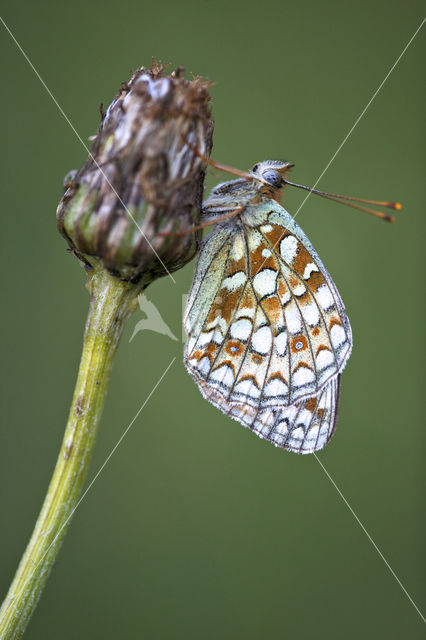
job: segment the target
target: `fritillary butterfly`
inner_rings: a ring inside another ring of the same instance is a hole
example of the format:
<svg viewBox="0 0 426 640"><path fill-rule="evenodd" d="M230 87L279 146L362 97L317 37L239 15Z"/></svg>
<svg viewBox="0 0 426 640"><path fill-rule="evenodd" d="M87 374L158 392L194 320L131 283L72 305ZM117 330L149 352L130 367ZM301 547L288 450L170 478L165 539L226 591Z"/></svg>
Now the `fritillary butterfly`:
<svg viewBox="0 0 426 640"><path fill-rule="evenodd" d="M247 176L217 185L203 205L204 226L215 224L213 231L202 244L184 316L184 326L188 337L184 357L185 365L205 398L228 415L278 447L297 453L312 453L324 447L335 431L340 390L340 377L351 353L352 335L350 324L337 288L307 236L279 202L282 187L289 183L285 176L292 165L286 162L266 161L256 164ZM377 203L398 208L395 203Z"/></svg>

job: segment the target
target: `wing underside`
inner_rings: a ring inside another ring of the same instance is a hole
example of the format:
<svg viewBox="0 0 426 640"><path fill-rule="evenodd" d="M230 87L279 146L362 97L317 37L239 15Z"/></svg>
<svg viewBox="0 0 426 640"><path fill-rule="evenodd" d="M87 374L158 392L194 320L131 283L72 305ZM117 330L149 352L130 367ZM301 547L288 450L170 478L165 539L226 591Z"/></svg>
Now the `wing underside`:
<svg viewBox="0 0 426 640"><path fill-rule="evenodd" d="M296 453L305 454L312 453L321 449L328 443L335 430L337 419L340 391L340 373L325 386L318 396L287 407L271 407L267 409L257 410L245 403L228 402L222 394L201 379L197 381L200 390L203 396L227 415L247 427L257 435L278 447Z"/></svg>
<svg viewBox="0 0 426 640"><path fill-rule="evenodd" d="M225 413L248 427L260 436L288 450L308 453L322 448L334 431L338 403L340 374L351 351L350 327L337 289L316 255L306 247L296 235L279 225L264 224L256 228L241 227L228 231L219 228L217 237L209 235L207 250L201 254L185 317L185 327L188 337L185 353L185 364L205 397Z"/></svg>

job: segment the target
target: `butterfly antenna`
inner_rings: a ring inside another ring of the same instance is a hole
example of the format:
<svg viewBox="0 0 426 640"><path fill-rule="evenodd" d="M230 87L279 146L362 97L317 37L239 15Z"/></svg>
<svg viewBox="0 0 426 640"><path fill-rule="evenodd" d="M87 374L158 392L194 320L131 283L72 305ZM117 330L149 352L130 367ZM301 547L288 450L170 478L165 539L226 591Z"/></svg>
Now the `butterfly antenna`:
<svg viewBox="0 0 426 640"><path fill-rule="evenodd" d="M388 214L355 204L355 202L370 204L381 206L395 210L401 210L402 206L399 202L381 201L360 198L325 192L299 184L284 180L285 184L308 191L325 198L365 212L390 222L395 222L395 217Z"/></svg>

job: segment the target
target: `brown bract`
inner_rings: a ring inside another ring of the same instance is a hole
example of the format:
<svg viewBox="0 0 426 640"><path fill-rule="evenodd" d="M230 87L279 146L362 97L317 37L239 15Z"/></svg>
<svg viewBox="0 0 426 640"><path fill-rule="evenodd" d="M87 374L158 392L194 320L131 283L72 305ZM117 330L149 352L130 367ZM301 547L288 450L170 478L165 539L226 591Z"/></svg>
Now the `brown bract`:
<svg viewBox="0 0 426 640"><path fill-rule="evenodd" d="M74 253L90 268L94 258L99 258L109 272L125 280L148 283L186 264L196 253L196 234L188 234L178 238L159 235L159 232L171 232L192 227L197 222L201 204L206 164L186 144L186 139L203 154L208 157L211 151L213 126L209 104L209 83L197 77L187 81L182 67L168 76L164 76L164 68L154 63L151 69L142 68L135 71L128 83L123 83L120 91L104 114L102 109L102 121L86 163L65 186L65 192L57 210L58 227Z"/></svg>

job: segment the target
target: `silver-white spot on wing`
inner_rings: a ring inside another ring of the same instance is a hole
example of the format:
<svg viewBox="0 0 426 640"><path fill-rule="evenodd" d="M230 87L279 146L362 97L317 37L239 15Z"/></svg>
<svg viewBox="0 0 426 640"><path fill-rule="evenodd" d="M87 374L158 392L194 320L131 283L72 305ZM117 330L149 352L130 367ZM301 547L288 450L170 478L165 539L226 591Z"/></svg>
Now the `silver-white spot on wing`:
<svg viewBox="0 0 426 640"><path fill-rule="evenodd" d="M278 274L275 270L269 269L264 269L254 276L253 281L253 287L255 292L262 298L275 292L276 290L276 279Z"/></svg>
<svg viewBox="0 0 426 640"><path fill-rule="evenodd" d="M252 322L246 318L242 318L231 324L230 329L230 334L231 338L236 339L243 341L246 341L249 337L251 333L252 329Z"/></svg>
<svg viewBox="0 0 426 640"><path fill-rule="evenodd" d="M254 350L258 353L265 355L269 353L271 349L272 343L272 335L271 330L269 326L263 326L253 333L252 338L251 345Z"/></svg>

